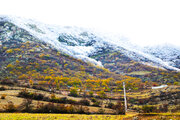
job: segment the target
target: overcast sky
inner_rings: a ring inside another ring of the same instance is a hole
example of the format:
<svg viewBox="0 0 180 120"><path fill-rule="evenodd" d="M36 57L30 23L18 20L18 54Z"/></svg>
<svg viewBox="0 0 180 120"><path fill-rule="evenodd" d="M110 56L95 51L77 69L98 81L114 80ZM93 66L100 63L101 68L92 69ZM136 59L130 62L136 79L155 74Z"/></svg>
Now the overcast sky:
<svg viewBox="0 0 180 120"><path fill-rule="evenodd" d="M96 28L103 31L120 33L122 35L128 38L132 41L141 45L153 44L166 43L171 43L180 46L180 0L0 0L0 14L5 15L14 15L29 18L34 18L38 20L43 22L52 24L80 26L83 27Z"/></svg>

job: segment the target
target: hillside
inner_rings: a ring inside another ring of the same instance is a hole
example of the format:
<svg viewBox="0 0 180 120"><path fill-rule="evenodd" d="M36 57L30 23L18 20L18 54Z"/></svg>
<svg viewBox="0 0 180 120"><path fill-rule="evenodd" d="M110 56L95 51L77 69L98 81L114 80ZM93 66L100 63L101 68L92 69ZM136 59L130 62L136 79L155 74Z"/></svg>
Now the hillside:
<svg viewBox="0 0 180 120"><path fill-rule="evenodd" d="M132 48L136 47L121 39L119 43L115 45L115 37L113 37L114 41L109 40L109 38L100 34L94 33L92 31L81 28L59 27L47 25L31 20L24 19L16 17L3 16L0 20L0 54L1 60L0 62L1 68L0 72L2 81L12 80L24 84L23 79L27 84L30 79L36 83L39 81L46 84L50 82L51 84L55 82L55 80L59 87L59 80L64 79L70 79L74 82L70 84L71 87L74 83L81 86L83 80L93 80L104 79L112 81L108 84L119 86L114 81L128 80L132 83L136 80L152 84L152 82L156 82L157 85L163 83L174 84L174 83L178 84L180 77L178 70L178 64L172 66L164 63L162 57L151 57L152 54L146 54ZM179 51L175 51L177 56ZM66 80L65 84L67 88L67 80ZM141 83L136 83L137 87ZM175 60L176 63L178 59Z"/></svg>
<svg viewBox="0 0 180 120"><path fill-rule="evenodd" d="M19 28L13 24L8 22L0 22L1 28L1 41L2 45L0 47L0 64L1 66L0 71L1 77L1 81L7 82L13 80L12 84L18 82L24 84L24 82L19 82L25 79L27 84L28 80L32 80L35 82L42 81L46 81L53 80L50 82L54 82L57 78L57 80L62 79L70 79L68 78L74 79L77 84L81 84L81 80L92 79L105 79L117 77L118 79L122 79L119 76L109 72L108 70L101 67L96 66L90 63L87 63L79 59L70 56L64 53L59 51L48 44L39 40L30 34L30 33L23 29Z"/></svg>
<svg viewBox="0 0 180 120"><path fill-rule="evenodd" d="M133 60L126 56L127 55L123 53L123 50L119 51L115 51L110 53L105 54L101 54L90 56L93 58L99 61L101 61L104 66L104 67L117 74L129 75L129 76L141 78L143 82L148 81L152 81L160 83L165 83L163 84L170 83L179 82L180 78L180 73L175 71L167 70L160 67L156 67L140 62Z"/></svg>
<svg viewBox="0 0 180 120"><path fill-rule="evenodd" d="M180 54L179 47L180 46L176 47L172 46L167 48L165 45L166 50L161 48L161 46L154 47L150 47L142 48L131 43L125 38L120 35L114 34L105 34L94 30L77 27L64 26L60 26L50 25L35 21L35 20L20 18L21 17L5 16L1 16L0 21L7 21L27 31L33 36L46 43L52 46L58 50L62 51L67 54L75 58L81 59L81 60L90 62L97 65L102 65L101 62L91 58L89 56L102 52L102 53L114 51L121 51L125 55L131 59L137 62L148 64L152 66L160 67L168 70L172 70L179 71L178 64L178 55ZM175 55L172 54L174 53Z"/></svg>
<svg viewBox="0 0 180 120"><path fill-rule="evenodd" d="M166 112L172 110L177 112L179 108L179 87L180 83L179 60L179 49L171 46L167 50L167 47L161 49L152 47L146 48L140 48L119 37L114 36L105 36L97 32L82 28L74 27L67 27L48 25L31 20L15 17L4 16L0 18L0 93L1 97L0 101L5 107L0 108L3 112L10 109L6 106L16 103L14 110L17 105L16 113L19 109L23 112L22 105L30 103L36 103L38 106L33 105L32 109L24 112L44 112L75 113L89 113L124 114L123 89L123 81L126 85L128 104L129 109L140 112L144 111L143 107L152 108L154 109L150 112L163 112L162 108L166 108ZM167 84L168 86L162 89L152 90L151 86L157 86L163 84ZM168 109L166 104L170 104ZM34 102L28 100L30 99Z"/></svg>
<svg viewBox="0 0 180 120"><path fill-rule="evenodd" d="M175 46L170 44L165 44L163 45L158 45L154 46L144 47L144 50L143 51L150 54L155 56L161 59L166 62L172 66L179 68L180 68L180 48L179 46Z"/></svg>

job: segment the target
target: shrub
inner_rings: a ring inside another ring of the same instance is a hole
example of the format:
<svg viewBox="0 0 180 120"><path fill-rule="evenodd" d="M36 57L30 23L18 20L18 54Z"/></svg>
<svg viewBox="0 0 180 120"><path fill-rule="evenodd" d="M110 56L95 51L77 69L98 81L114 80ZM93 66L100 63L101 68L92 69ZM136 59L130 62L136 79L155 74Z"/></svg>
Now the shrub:
<svg viewBox="0 0 180 120"><path fill-rule="evenodd" d="M75 109L76 113L83 114L84 114L87 113L85 114L89 113L89 108L88 107L84 107L81 105L75 105Z"/></svg>
<svg viewBox="0 0 180 120"><path fill-rule="evenodd" d="M50 101L52 102L59 103L63 103L67 104L69 101L67 98L67 97L58 98L51 95Z"/></svg>
<svg viewBox="0 0 180 120"><path fill-rule="evenodd" d="M63 97L59 99L59 102L62 103L68 103L68 101L67 97Z"/></svg>
<svg viewBox="0 0 180 120"><path fill-rule="evenodd" d="M124 106L121 101L119 101L116 103L117 104L113 106L113 109L116 111L115 114L125 114L125 111Z"/></svg>
<svg viewBox="0 0 180 120"><path fill-rule="evenodd" d="M88 113L89 111L90 110L86 107L85 107L78 105L72 105L58 104L50 103L46 104L40 103L37 105L36 111L35 109L35 112L42 113L77 113L81 114L84 113Z"/></svg>
<svg viewBox="0 0 180 120"><path fill-rule="evenodd" d="M168 104L162 104L161 106L160 104L159 111L162 112L168 112ZM155 109L155 108L154 107L154 109Z"/></svg>
<svg viewBox="0 0 180 120"><path fill-rule="evenodd" d="M7 95L6 94L2 94L1 97L1 99L5 99Z"/></svg>
<svg viewBox="0 0 180 120"><path fill-rule="evenodd" d="M41 100L44 99L44 95L40 93L33 93L33 99L37 100Z"/></svg>
<svg viewBox="0 0 180 120"><path fill-rule="evenodd" d="M98 93L99 97L103 99L107 97L105 92L103 90L99 92Z"/></svg>
<svg viewBox="0 0 180 120"><path fill-rule="evenodd" d="M149 105L144 105L142 108L142 112L145 113L150 113L158 110L157 109L157 108L153 106Z"/></svg>
<svg viewBox="0 0 180 120"><path fill-rule="evenodd" d="M92 103L93 102L96 102L97 101L96 98L92 97L94 98L91 98Z"/></svg>
<svg viewBox="0 0 180 120"><path fill-rule="evenodd" d="M52 94L51 94L50 98L52 99L56 99L56 97L54 93Z"/></svg>
<svg viewBox="0 0 180 120"><path fill-rule="evenodd" d="M134 104L136 101L136 99L132 98L128 100L130 101L129 102ZM142 103L140 100L139 103Z"/></svg>
<svg viewBox="0 0 180 120"><path fill-rule="evenodd" d="M138 101L139 105L145 104L148 103L149 99L145 98L147 99L139 99Z"/></svg>
<svg viewBox="0 0 180 120"><path fill-rule="evenodd" d="M76 88L72 88L70 91L69 97L70 96L76 97L79 96L78 93L77 89Z"/></svg>
<svg viewBox="0 0 180 120"><path fill-rule="evenodd" d="M101 107L98 111L99 114L104 114L105 112L106 111L102 108Z"/></svg>
<svg viewBox="0 0 180 120"><path fill-rule="evenodd" d="M35 112L42 113L54 113L58 110L54 110L57 108L54 106L54 103L49 103L47 104L39 104L36 109Z"/></svg>
<svg viewBox="0 0 180 120"><path fill-rule="evenodd" d="M56 97L54 98L53 96L53 99L49 98L51 99L46 101L49 101L57 103L72 104L78 104L78 102L72 99L68 99L67 97L58 98Z"/></svg>
<svg viewBox="0 0 180 120"><path fill-rule="evenodd" d="M54 99L49 98L47 101L48 101L56 103L61 103L60 98L52 98Z"/></svg>
<svg viewBox="0 0 180 120"><path fill-rule="evenodd" d="M3 85L1 88L0 86L0 91L2 91L6 90L6 89Z"/></svg>
<svg viewBox="0 0 180 120"><path fill-rule="evenodd" d="M107 107L112 109L114 105L115 104L111 102L109 103L108 103Z"/></svg>
<svg viewBox="0 0 180 120"><path fill-rule="evenodd" d="M6 112L15 112L17 110L13 102L11 101L9 101L7 105L3 106L3 108L5 111Z"/></svg>
<svg viewBox="0 0 180 120"><path fill-rule="evenodd" d="M33 107L32 103L32 99L24 99L22 103L20 104L22 105L19 105L18 109L23 112L31 112Z"/></svg>
<svg viewBox="0 0 180 120"><path fill-rule="evenodd" d="M18 97L28 98L38 100L43 100L44 99L44 95L40 93L35 93L29 92L25 89L21 90L18 94Z"/></svg>
<svg viewBox="0 0 180 120"><path fill-rule="evenodd" d="M100 103L101 105L100 101L97 101L93 103L93 106L100 107Z"/></svg>
<svg viewBox="0 0 180 120"><path fill-rule="evenodd" d="M77 104L77 101L76 101L72 99L68 99L67 102L69 104Z"/></svg>
<svg viewBox="0 0 180 120"><path fill-rule="evenodd" d="M22 97L29 98L30 97L30 93L25 89L21 90L18 94L18 97ZM31 97L32 97L32 96L31 95Z"/></svg>
<svg viewBox="0 0 180 120"><path fill-rule="evenodd" d="M89 106L90 105L90 101L86 99L83 99L79 101L80 106L81 105L84 105Z"/></svg>
<svg viewBox="0 0 180 120"><path fill-rule="evenodd" d="M172 109L171 112L180 112L180 105L176 105L178 106L174 106L176 107Z"/></svg>
<svg viewBox="0 0 180 120"><path fill-rule="evenodd" d="M94 92L92 91L90 91L89 94L90 97L93 97Z"/></svg>
<svg viewBox="0 0 180 120"><path fill-rule="evenodd" d="M13 85L16 83L11 80L7 79L6 80L2 80L1 83L3 85L10 85L8 86Z"/></svg>
<svg viewBox="0 0 180 120"><path fill-rule="evenodd" d="M67 113L76 113L74 106L75 105L69 105L71 106L67 106L66 105L65 110L69 112Z"/></svg>
<svg viewBox="0 0 180 120"><path fill-rule="evenodd" d="M71 104L78 104L78 102L74 100L70 99L66 99L68 98L66 97L59 98L54 95L56 94L51 94L50 97L45 97L43 94L39 93L35 93L29 92L25 89L24 89L20 91L18 95L18 97L28 98L38 100L42 100L50 102L58 103ZM86 104L88 104L87 101Z"/></svg>

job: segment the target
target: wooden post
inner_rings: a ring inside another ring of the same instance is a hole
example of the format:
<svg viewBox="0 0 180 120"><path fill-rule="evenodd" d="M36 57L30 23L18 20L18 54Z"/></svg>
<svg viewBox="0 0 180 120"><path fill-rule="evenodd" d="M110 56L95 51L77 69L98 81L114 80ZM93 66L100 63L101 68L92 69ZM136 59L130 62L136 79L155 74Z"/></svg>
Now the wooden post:
<svg viewBox="0 0 180 120"><path fill-rule="evenodd" d="M124 100L125 110L125 114L127 111L127 104L126 95L125 86L125 82L123 82L124 95Z"/></svg>

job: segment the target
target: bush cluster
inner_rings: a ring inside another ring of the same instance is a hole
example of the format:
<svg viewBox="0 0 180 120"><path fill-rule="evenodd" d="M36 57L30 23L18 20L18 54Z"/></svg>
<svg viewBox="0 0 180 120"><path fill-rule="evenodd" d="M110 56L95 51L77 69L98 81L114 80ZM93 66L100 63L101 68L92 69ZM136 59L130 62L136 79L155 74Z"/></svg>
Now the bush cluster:
<svg viewBox="0 0 180 120"><path fill-rule="evenodd" d="M23 112L40 113L68 113L75 114L73 113L84 114L88 114L89 112L89 108L87 107L85 107L81 105L68 105L56 103L57 104L50 102L52 103L43 104L45 103L38 103L37 106L35 106L32 104L32 100L30 99L25 99L19 106L15 106L13 102L9 102L8 104L3 107L5 113L6 112Z"/></svg>
<svg viewBox="0 0 180 120"><path fill-rule="evenodd" d="M18 95L18 97L28 98L38 100L43 100L43 99L45 96L43 94L39 93L35 93L29 92L25 89L24 89L20 91Z"/></svg>
<svg viewBox="0 0 180 120"><path fill-rule="evenodd" d="M79 104L83 105L88 106L90 105L90 101L86 99L83 99L79 101Z"/></svg>
<svg viewBox="0 0 180 120"><path fill-rule="evenodd" d="M51 103L45 104L42 103L38 105L35 111L37 113L69 113L73 114L71 113L76 113L80 114L89 113L89 109L86 107L85 107L78 105L69 105L55 103L57 104L54 103Z"/></svg>
<svg viewBox="0 0 180 120"><path fill-rule="evenodd" d="M7 105L3 106L4 112L13 112L17 111L17 109L12 101L9 101Z"/></svg>
<svg viewBox="0 0 180 120"><path fill-rule="evenodd" d="M113 109L114 105L115 104L111 102L109 103L108 104L106 107L112 109Z"/></svg>
<svg viewBox="0 0 180 120"><path fill-rule="evenodd" d="M76 88L74 88L70 89L70 91L69 96L78 97L79 96L78 92Z"/></svg>
<svg viewBox="0 0 180 120"><path fill-rule="evenodd" d="M93 106L98 107L100 107L101 103L101 102L96 99L97 98L92 97L91 100L93 102Z"/></svg>
<svg viewBox="0 0 180 120"><path fill-rule="evenodd" d="M125 114L124 104L120 101L117 101L117 103L111 107L115 110L115 114Z"/></svg>
<svg viewBox="0 0 180 120"><path fill-rule="evenodd" d="M54 98L50 98L46 101L55 102L53 103L58 103L71 104L78 104L78 102L74 100L70 99L69 99L66 97L62 97L60 98L56 97Z"/></svg>
<svg viewBox="0 0 180 120"><path fill-rule="evenodd" d="M5 80L1 80L0 84L1 83L3 85L9 85L10 86L15 84L15 81L10 80L6 79Z"/></svg>
<svg viewBox="0 0 180 120"><path fill-rule="evenodd" d="M156 112L157 113L164 112L168 112L168 104L163 104L159 106L159 108L156 106L148 105L144 105L141 110L142 110L143 113L151 113Z"/></svg>
<svg viewBox="0 0 180 120"><path fill-rule="evenodd" d="M6 88L2 86L1 88L0 86L0 91L2 91L6 90Z"/></svg>
<svg viewBox="0 0 180 120"><path fill-rule="evenodd" d="M145 113L149 113L157 111L157 108L153 106L149 105L144 105L142 108L142 112Z"/></svg>
<svg viewBox="0 0 180 120"><path fill-rule="evenodd" d="M77 105L83 105L88 106L90 105L90 101L86 99L81 99L83 100L76 101L72 99L68 99L67 97L56 97L55 94L51 94L50 97L46 97L46 96L40 93L36 93L30 92L25 89L24 89L20 91L18 95L18 97L28 98L36 100L40 100L56 103L70 104Z"/></svg>
<svg viewBox="0 0 180 120"><path fill-rule="evenodd" d="M1 97L1 99L5 99L7 95L6 94L2 94Z"/></svg>

